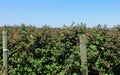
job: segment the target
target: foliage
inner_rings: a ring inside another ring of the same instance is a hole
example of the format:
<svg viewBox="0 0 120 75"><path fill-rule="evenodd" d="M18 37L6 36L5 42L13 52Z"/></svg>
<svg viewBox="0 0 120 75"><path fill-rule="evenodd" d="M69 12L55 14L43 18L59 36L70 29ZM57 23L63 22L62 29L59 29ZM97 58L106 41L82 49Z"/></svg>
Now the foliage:
<svg viewBox="0 0 120 75"><path fill-rule="evenodd" d="M87 45L88 55L88 63L89 75L100 75L98 74L105 75L116 75L120 74L119 72L120 64L120 44L119 46L120 41L120 37L119 26L114 28L108 28L98 25L98 27L90 28L86 27L83 23L75 25L75 23L74 23L69 27L65 26L62 28L54 28L46 26L41 27L43 28L38 28L31 26L26 26L25 24L21 24L21 26L5 26L0 28L0 30L1 34L3 29L8 31L8 39L9 37L8 44L8 49L9 49L11 53L9 56L9 62L8 60L9 66L9 74L12 75L81 75L81 67L79 39L79 35L81 34L85 34L89 41ZM2 35L0 35L0 62L0 69L2 69L2 42Z"/></svg>

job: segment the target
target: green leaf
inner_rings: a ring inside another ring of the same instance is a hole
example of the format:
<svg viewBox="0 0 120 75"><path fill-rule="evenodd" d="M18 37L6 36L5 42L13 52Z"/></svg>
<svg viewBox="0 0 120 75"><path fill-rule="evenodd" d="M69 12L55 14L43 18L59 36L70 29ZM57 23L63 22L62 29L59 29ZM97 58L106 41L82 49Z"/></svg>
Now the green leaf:
<svg viewBox="0 0 120 75"><path fill-rule="evenodd" d="M73 62L76 64L74 65L80 66L80 63L77 61Z"/></svg>
<svg viewBox="0 0 120 75"><path fill-rule="evenodd" d="M77 73L73 73L73 75L79 75Z"/></svg>
<svg viewBox="0 0 120 75"><path fill-rule="evenodd" d="M96 50L98 48L94 45L90 45L89 48L93 49L91 50Z"/></svg>
<svg viewBox="0 0 120 75"><path fill-rule="evenodd" d="M66 72L62 71L61 70L60 75L65 75L65 73Z"/></svg>

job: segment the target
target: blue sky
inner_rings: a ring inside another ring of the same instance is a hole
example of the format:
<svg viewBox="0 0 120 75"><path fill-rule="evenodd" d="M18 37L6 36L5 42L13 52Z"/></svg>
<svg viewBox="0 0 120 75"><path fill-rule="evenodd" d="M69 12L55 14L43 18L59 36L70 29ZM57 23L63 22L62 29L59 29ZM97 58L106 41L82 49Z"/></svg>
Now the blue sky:
<svg viewBox="0 0 120 75"><path fill-rule="evenodd" d="M64 25L65 23L68 27L73 22L78 23L82 23L80 22L86 23L87 26L90 27L96 26L98 24L103 24L101 25L107 24L108 27L111 27L115 25L120 24L120 0L0 0L0 25L10 24L11 25L24 23L28 25L29 24L35 25L39 27L40 27L46 24L53 27L60 27Z"/></svg>

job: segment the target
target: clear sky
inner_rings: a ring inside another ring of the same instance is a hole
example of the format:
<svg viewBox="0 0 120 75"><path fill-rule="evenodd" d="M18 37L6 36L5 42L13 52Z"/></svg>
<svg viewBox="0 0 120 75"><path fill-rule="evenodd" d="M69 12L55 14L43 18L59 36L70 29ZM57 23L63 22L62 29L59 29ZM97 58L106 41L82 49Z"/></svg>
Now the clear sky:
<svg viewBox="0 0 120 75"><path fill-rule="evenodd" d="M28 25L29 24L35 25L39 27L40 27L46 24L51 26L54 27L60 27L64 25L65 24L68 26L74 22L77 24L78 23L82 23L80 22L86 23L87 26L92 27L97 25L98 24L103 24L101 25L107 24L108 27L111 27L115 25L120 24L120 0L0 0L0 25L9 24L11 25L24 23Z"/></svg>

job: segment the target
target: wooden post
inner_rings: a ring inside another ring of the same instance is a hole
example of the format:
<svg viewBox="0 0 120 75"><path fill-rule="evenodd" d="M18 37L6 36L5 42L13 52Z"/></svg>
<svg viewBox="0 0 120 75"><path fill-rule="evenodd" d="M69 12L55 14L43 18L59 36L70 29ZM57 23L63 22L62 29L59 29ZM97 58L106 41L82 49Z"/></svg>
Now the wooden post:
<svg viewBox="0 0 120 75"><path fill-rule="evenodd" d="M82 71L82 75L88 75L88 71L87 62L87 50L86 46L87 42L87 39L85 35L81 35L80 38L80 53L81 59Z"/></svg>
<svg viewBox="0 0 120 75"><path fill-rule="evenodd" d="M3 71L3 75L8 75L8 55L7 42L7 31L3 31L3 64L4 70Z"/></svg>

